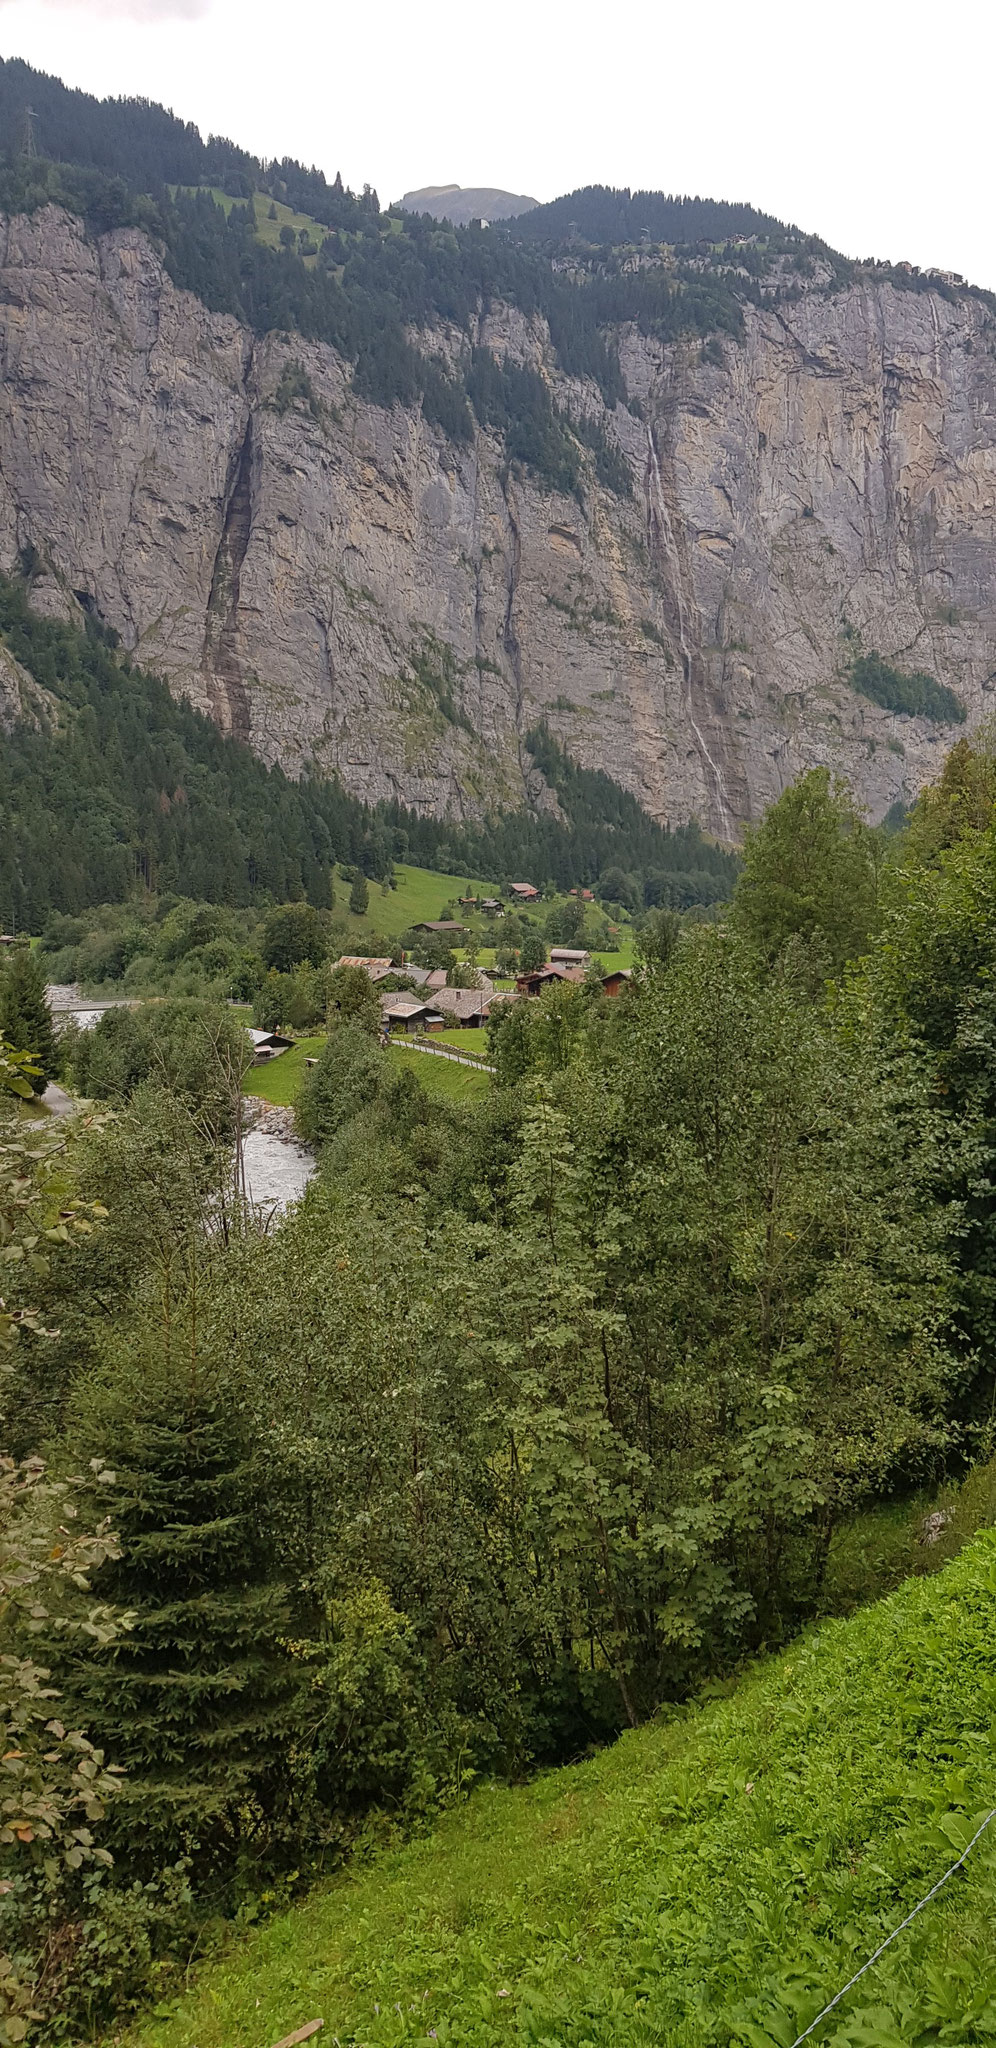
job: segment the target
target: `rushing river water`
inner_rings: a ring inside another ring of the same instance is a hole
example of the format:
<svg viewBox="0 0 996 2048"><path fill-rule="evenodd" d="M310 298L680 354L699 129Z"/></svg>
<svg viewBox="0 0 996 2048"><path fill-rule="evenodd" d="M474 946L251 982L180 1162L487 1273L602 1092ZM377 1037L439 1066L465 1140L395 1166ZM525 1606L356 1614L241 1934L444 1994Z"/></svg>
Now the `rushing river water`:
<svg viewBox="0 0 996 2048"><path fill-rule="evenodd" d="M302 1196L316 1169L315 1158L305 1147L262 1130L253 1130L245 1137L243 1150L246 1191L249 1200L265 1217L280 1213Z"/></svg>

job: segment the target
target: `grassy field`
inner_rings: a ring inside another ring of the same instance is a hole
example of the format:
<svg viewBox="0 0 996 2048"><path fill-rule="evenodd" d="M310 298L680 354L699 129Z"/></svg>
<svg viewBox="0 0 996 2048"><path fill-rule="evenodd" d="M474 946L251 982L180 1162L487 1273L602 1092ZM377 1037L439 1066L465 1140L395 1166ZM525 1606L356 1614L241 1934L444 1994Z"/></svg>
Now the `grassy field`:
<svg viewBox="0 0 996 2048"><path fill-rule="evenodd" d="M433 1038L442 1044L448 1045L460 1050L466 1050L476 1054L482 1058L487 1058L487 1030L477 1027L466 1029L449 1029L433 1034Z"/></svg>
<svg viewBox="0 0 996 2048"><path fill-rule="evenodd" d="M480 1788L426 1837L386 1851L273 1920L203 1972L188 1997L128 2038L153 2048L262 2048L319 2015L326 2040L380 2048L433 2040L452 2048L787 2048L967 1845L994 1801L990 1730L996 1713L996 1541L983 1537L936 1578L910 1580L885 1602L822 1629L744 1675L733 1693L630 1734L592 1761L542 1776L523 1789ZM897 2048L897 2044L982 2043L996 2033L996 1824L963 1869L818 2032L819 2048Z"/></svg>
<svg viewBox="0 0 996 2048"><path fill-rule="evenodd" d="M325 1041L323 1035L302 1038L288 1051L280 1055L270 1063L249 1070L244 1083L244 1092L261 1098L274 1105L289 1106L296 1102L306 1071L306 1060L319 1052Z"/></svg>
<svg viewBox="0 0 996 2048"><path fill-rule="evenodd" d="M396 1043L390 1047L390 1057L398 1063L413 1069L427 1093L460 1104L470 1104L480 1099L491 1085L491 1077L486 1071L401 1047ZM469 1034L481 1038L483 1034Z"/></svg>
<svg viewBox="0 0 996 2048"><path fill-rule="evenodd" d="M464 890L467 877L456 877L399 863L395 868L398 887L385 890L376 882L369 883L369 907L364 916L353 918L348 911L349 884L336 879L336 915L346 916L357 931L369 929L395 938L412 923L440 920L445 903L451 902L455 907ZM492 894L497 885L475 880L475 893ZM456 906L454 914L458 920L483 929L482 920L467 920Z"/></svg>
<svg viewBox="0 0 996 2048"><path fill-rule="evenodd" d="M368 911L361 917L352 917L348 911L348 884L336 881L336 915L345 917L358 936L369 930L394 939L415 922L440 920L445 904L452 903L456 920L466 923L469 930L479 934L491 929L484 919L460 912L459 900L468 879L473 881L473 893L494 894L498 884L477 878L451 876L398 863L395 870L398 888L385 891L378 883L370 883ZM632 965L633 935L631 928L623 927L619 936L619 952L605 956L606 967ZM530 909L542 925L550 910L568 900L561 894ZM494 949L481 944L477 957L479 966L489 970L494 963ZM461 941L454 950L462 952Z"/></svg>
<svg viewBox="0 0 996 2048"><path fill-rule="evenodd" d="M301 231L308 233L319 249L329 230L311 217L297 212L262 191L257 191L254 195L257 240L273 248L280 248L280 229L286 225L292 227L297 236ZM246 204L216 187L208 188L214 201L223 208L227 216L235 204ZM304 259L308 267L313 267L318 259L316 255ZM270 205L276 208L276 218L270 219Z"/></svg>
<svg viewBox="0 0 996 2048"><path fill-rule="evenodd" d="M307 1058L319 1053L325 1042L324 1035L299 1039L292 1049L270 1063L249 1070L244 1083L244 1092L278 1106L295 1105L305 1076ZM487 1091L491 1079L487 1073L430 1055L401 1050L394 1044L389 1056L411 1066L429 1093L459 1103L473 1102ZM438 1033L439 1042L470 1050L485 1058L487 1051L486 1033L473 1030Z"/></svg>

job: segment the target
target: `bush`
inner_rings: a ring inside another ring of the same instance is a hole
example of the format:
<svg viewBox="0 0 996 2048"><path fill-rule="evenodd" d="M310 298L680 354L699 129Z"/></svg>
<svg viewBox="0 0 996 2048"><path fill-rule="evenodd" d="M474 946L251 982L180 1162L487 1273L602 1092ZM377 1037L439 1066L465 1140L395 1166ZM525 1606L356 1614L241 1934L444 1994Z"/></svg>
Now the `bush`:
<svg viewBox="0 0 996 2048"><path fill-rule="evenodd" d="M320 1144L328 1140L364 1107L376 1100L386 1077L386 1059L361 1025L347 1020L332 1027L317 1065L308 1071L297 1106L296 1119L298 1130L307 1143Z"/></svg>
<svg viewBox="0 0 996 2048"><path fill-rule="evenodd" d="M241 1078L249 1062L249 1044L243 1027L226 1007L176 1000L167 1003L107 1010L92 1029L78 1034L72 1052L72 1079L81 1094L123 1106L146 1081L154 1081L208 1115L218 1133L229 1129Z"/></svg>

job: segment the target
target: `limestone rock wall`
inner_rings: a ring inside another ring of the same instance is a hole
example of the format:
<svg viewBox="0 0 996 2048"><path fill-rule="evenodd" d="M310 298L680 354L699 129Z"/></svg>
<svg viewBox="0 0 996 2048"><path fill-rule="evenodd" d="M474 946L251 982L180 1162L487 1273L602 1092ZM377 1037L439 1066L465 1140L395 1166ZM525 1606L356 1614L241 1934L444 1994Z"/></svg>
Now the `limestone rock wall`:
<svg viewBox="0 0 996 2048"><path fill-rule="evenodd" d="M262 341L173 287L149 241L132 229L90 240L79 222L54 209L0 223L0 558L8 567L30 543L48 564L37 595L46 608L94 608L148 664L272 761L337 769L351 790L457 816L520 799L532 776L523 735L543 715L577 760L607 769L664 820L699 819L730 839L804 766L825 761L842 769L874 817L936 770L953 730L880 711L853 693L846 671L854 652L875 648L903 668L925 669L955 689L976 721L996 689L996 353L985 303L871 283L747 315L746 340L713 353L622 333L621 352L631 400L604 422L629 459L634 495L620 499L588 475L579 499L554 495L527 476L509 475L493 435L458 451L416 413L367 406L351 391L349 369L331 349L273 335ZM556 374L545 331L511 309L483 320L478 340L547 370L561 405L601 413L599 393ZM289 398L287 370L302 365L311 396ZM461 338L441 332L422 342L452 356Z"/></svg>

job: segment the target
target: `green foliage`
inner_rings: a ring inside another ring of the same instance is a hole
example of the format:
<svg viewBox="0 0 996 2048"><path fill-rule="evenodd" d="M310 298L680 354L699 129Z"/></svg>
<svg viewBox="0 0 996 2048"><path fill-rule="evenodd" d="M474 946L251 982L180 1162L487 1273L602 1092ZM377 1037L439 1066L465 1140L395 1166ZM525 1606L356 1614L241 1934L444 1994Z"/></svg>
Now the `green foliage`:
<svg viewBox="0 0 996 2048"><path fill-rule="evenodd" d="M639 244L646 233L655 244L719 243L735 236L763 235L780 231L780 223L750 206L643 191L592 185L537 207L511 221L505 231L518 240L564 240L572 228L585 241L607 245Z"/></svg>
<svg viewBox="0 0 996 2048"><path fill-rule="evenodd" d="M235 1407L205 1360L185 1361L150 1327L147 1347L134 1343L112 1378L87 1390L78 1439L102 1444L113 1467L113 1485L98 1469L89 1489L91 1514L98 1519L113 1506L119 1549L93 1572L93 1590L110 1606L131 1615L130 1627L111 1644L64 1663L64 1677L82 1719L128 1771L110 1826L115 1839L127 1845L129 1865L151 1875L182 1846L198 1870L211 1877L231 1863L236 1846L255 1837L261 1846L278 1821L286 1786L286 1752L293 1728L294 1673L281 1641L289 1632L288 1598L274 1575L267 1528L265 1475Z"/></svg>
<svg viewBox="0 0 996 2048"><path fill-rule="evenodd" d="M91 904L124 899L143 887L179 891L196 898L243 904L268 893L280 900L302 892L320 904L329 902L329 869L334 858L360 857L369 832L369 816L334 783L293 785L184 703L175 703L164 686L120 658L92 626L84 633L30 613L23 589L0 578L0 629L11 652L58 702L59 722L21 723L6 737L0 773L0 901L20 924L40 928L52 910L77 913Z"/></svg>
<svg viewBox="0 0 996 2048"><path fill-rule="evenodd" d="M863 822L845 784L823 767L807 772L770 807L760 825L748 832L742 873L736 887L731 920L766 961L771 963L793 942L802 942L812 953L817 970L834 975L866 950L877 916L879 843Z"/></svg>
<svg viewBox="0 0 996 2048"><path fill-rule="evenodd" d="M267 914L261 931L260 950L265 967L287 974L306 961L317 968L325 960L328 949L325 922L311 904L295 903L276 908Z"/></svg>
<svg viewBox="0 0 996 2048"><path fill-rule="evenodd" d="M272 2041L317 2011L334 2012L337 2032L381 2048L433 2037L488 2048L518 2037L576 2048L646 2048L647 2043L788 2048L965 1848L993 1803L986 1728L996 1707L991 1621L995 1551L985 1537L939 1579L909 1584L882 1605L820 1632L744 1676L733 1693L666 1717L599 1756L510 1791L486 1786L429 1837L390 1851L253 1935L249 1943L209 1969L173 2017L148 2024L134 2040L161 2048L224 2048L251 2030ZM993 1851L989 1840L825 2023L834 2048L982 2041L996 2022L996 1967L991 1906Z"/></svg>
<svg viewBox="0 0 996 2048"><path fill-rule="evenodd" d="M518 972L524 975L546 964L546 941L539 929L533 926L527 926L523 933L518 951Z"/></svg>
<svg viewBox="0 0 996 2048"><path fill-rule="evenodd" d="M366 915L369 899L369 891L366 877L362 872L358 871L351 886L349 900L350 913L355 916L362 916Z"/></svg>
<svg viewBox="0 0 996 2048"><path fill-rule="evenodd" d="M990 1406L996 1338L996 1205L993 1194L996 1134L996 830L991 794L993 763L983 748L976 757L961 749L952 758L951 771L917 809L908 836L899 841L885 874L882 943L868 965L869 996L917 1050L950 1136L944 1163L948 1198L958 1205L962 1219L959 1252L963 1275L962 1316L978 1360L976 1421L981 1428Z"/></svg>
<svg viewBox="0 0 996 2048"><path fill-rule="evenodd" d="M355 1023L370 1034L376 1035L380 1025L380 1006L378 992L365 969L349 965L336 967L329 976L327 987L327 1015L331 1025L334 1021Z"/></svg>
<svg viewBox="0 0 996 2048"><path fill-rule="evenodd" d="M310 1686L304 1710L312 1794L322 1808L343 1818L367 1813L372 1803L389 1801L395 1812L411 1820L431 1811L456 1779L467 1787L475 1774L459 1757L472 1732L460 1726L457 1716L442 1714L433 1696L428 1664L411 1621L395 1611L384 1588L373 1580L329 1608L324 1634L302 1650Z"/></svg>
<svg viewBox="0 0 996 2048"><path fill-rule="evenodd" d="M376 1099L386 1078L383 1059L361 1017L351 1017L330 1030L316 1066L307 1073L299 1098L296 1115L297 1127L306 1142L319 1145L328 1141L360 1110Z"/></svg>
<svg viewBox="0 0 996 2048"><path fill-rule="evenodd" d="M8 1044L28 1052L31 1060L30 1082L34 1092L40 1095L59 1069L55 1037L42 966L35 953L26 945L10 948L0 967L0 1035Z"/></svg>
<svg viewBox="0 0 996 2048"><path fill-rule="evenodd" d="M105 1755L78 1729L63 1725L61 1693L38 1654L48 1636L61 1628L63 1640L84 1638L93 1653L114 1640L118 1624L109 1607L96 1602L74 1616L66 1615L64 1593L67 1584L87 1595L90 1575L117 1554L106 1519L93 1532L66 1527L75 1514L80 1480L52 1482L38 1458L18 1464L6 1456L0 1460L0 1732L4 1775L0 1822L0 2043L11 2048L49 2020L58 2008L68 1953L72 1956L71 1915L80 1898L79 1874L111 1864L111 1857L100 1839L109 1804L122 1794L118 1766L105 1767Z"/></svg>
<svg viewBox="0 0 996 2048"><path fill-rule="evenodd" d="M853 687L862 695L883 708L906 715L923 717L940 724L964 723L967 715L964 705L952 690L925 672L904 673L894 668L875 651L855 657L850 670Z"/></svg>
<svg viewBox="0 0 996 2048"><path fill-rule="evenodd" d="M173 999L165 1003L113 1008L105 1011L93 1028L78 1035L72 1053L72 1078L80 1094L119 1105L129 1102L142 1085L151 1081L200 1111L210 1128L222 1133L231 1127L233 1109L250 1056L244 1027L226 1008Z"/></svg>

